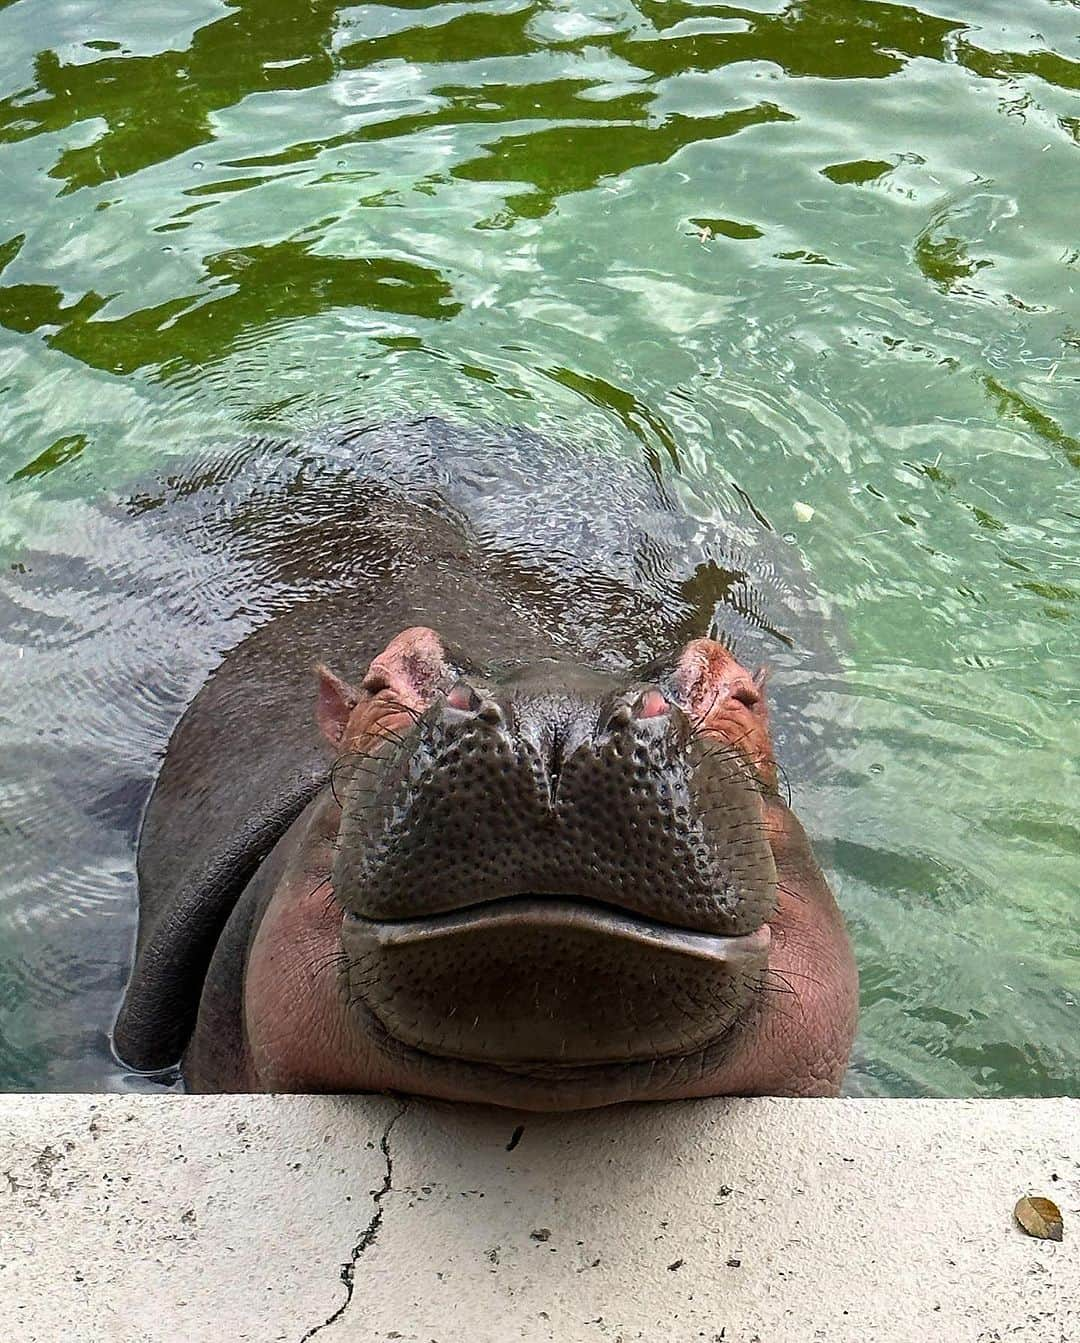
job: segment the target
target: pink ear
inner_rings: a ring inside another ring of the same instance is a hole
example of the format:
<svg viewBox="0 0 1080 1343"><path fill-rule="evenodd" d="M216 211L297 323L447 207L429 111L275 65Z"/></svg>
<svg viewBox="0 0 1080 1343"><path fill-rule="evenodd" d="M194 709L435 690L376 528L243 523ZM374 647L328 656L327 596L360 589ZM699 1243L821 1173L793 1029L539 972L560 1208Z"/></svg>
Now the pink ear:
<svg viewBox="0 0 1080 1343"><path fill-rule="evenodd" d="M677 664L675 683L684 707L705 725L714 712L722 712L726 701L733 699L750 709L758 717L765 716L764 687L766 673L764 668L752 677L727 648L713 640L701 638L686 644Z"/></svg>
<svg viewBox="0 0 1080 1343"><path fill-rule="evenodd" d="M315 670L318 679L317 720L320 730L327 741L335 747L341 744L351 713L359 701L358 692L328 669L324 664L319 664Z"/></svg>
<svg viewBox="0 0 1080 1343"><path fill-rule="evenodd" d="M692 717L699 732L725 738L744 753L761 780L773 791L776 787L776 769L769 732L767 707L764 692L767 670L762 667L753 677L723 644L707 639L698 639L687 644L679 658L673 679L679 702Z"/></svg>
<svg viewBox="0 0 1080 1343"><path fill-rule="evenodd" d="M316 670L318 681L317 720L324 738L335 748L342 747L351 720L353 724L353 736L371 728L372 723L387 720L387 714L424 710L438 693L451 685L458 674L449 662L439 636L428 627L412 627L401 632L373 659L359 688L355 689L320 663ZM354 716L354 711L364 703L371 704L371 713Z"/></svg>
<svg viewBox="0 0 1080 1343"><path fill-rule="evenodd" d="M427 627L411 627L396 635L381 653L373 659L362 684L362 691L372 696L386 690L398 703L408 707L423 710L440 690L446 689L455 676L438 633Z"/></svg>

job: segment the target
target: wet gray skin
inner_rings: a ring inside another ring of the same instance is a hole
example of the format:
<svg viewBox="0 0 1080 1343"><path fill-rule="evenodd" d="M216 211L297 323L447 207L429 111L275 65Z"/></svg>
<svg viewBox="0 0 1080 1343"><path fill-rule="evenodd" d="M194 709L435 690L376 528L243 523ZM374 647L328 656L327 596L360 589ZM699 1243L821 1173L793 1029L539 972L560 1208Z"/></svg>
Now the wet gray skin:
<svg viewBox="0 0 1080 1343"><path fill-rule="evenodd" d="M187 511L199 543L256 574L263 594L249 632L223 659L175 727L139 834L139 944L113 1043L125 1064L149 1072L182 1062L187 1085L199 1090L394 1090L557 1109L635 1098L758 1090L800 1094L837 1089L854 1028L854 970L838 911L769 767L774 748L799 764L815 761L814 674L831 666L820 602L797 562L753 518L710 527L684 517L651 471L617 460L601 472L572 448L514 431L468 431L425 421L325 434L293 455L254 445L228 471L177 483L170 516ZM708 634L737 651L741 663L791 669L789 693L772 704L772 744L746 675L719 643L708 644L742 674L741 689L695 677L686 652ZM762 735L755 750L705 723L724 700ZM771 1006L770 975L796 986L801 1016Z"/></svg>

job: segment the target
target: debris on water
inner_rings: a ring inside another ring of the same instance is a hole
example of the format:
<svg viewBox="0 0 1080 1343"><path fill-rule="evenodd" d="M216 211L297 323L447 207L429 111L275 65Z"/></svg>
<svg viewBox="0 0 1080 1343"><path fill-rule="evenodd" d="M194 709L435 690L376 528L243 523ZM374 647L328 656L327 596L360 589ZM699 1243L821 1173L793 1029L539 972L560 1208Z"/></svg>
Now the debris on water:
<svg viewBox="0 0 1080 1343"><path fill-rule="evenodd" d="M1059 1207L1052 1201L1044 1197L1027 1195L1019 1199L1014 1209L1014 1215L1018 1223L1027 1234L1035 1238L1052 1240L1058 1242L1063 1241L1063 1220Z"/></svg>
<svg viewBox="0 0 1080 1343"><path fill-rule="evenodd" d="M805 523L810 521L815 515L816 510L809 504L799 501L795 501L792 506L794 515L799 522Z"/></svg>

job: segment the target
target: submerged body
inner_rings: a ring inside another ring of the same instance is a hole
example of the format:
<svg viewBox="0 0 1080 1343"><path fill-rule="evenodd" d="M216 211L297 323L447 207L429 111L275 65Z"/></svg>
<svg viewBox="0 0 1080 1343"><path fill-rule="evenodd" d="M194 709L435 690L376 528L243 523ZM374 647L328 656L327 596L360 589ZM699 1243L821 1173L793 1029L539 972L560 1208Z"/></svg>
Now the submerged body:
<svg viewBox="0 0 1080 1343"><path fill-rule="evenodd" d="M831 1094L839 1088L856 1021L856 974L841 917L800 825L780 795L762 672L746 656L790 647L784 617L810 608L767 559L736 533L707 546L656 480L621 463L591 483L575 455L530 435L483 435L423 422L332 437L341 470L295 481L283 501L261 497L234 520L260 536L259 558L285 593L278 613L228 654L175 729L139 838L140 928L136 966L115 1034L119 1055L143 1070L182 1063L193 1090L388 1090L541 1109L716 1094Z"/></svg>

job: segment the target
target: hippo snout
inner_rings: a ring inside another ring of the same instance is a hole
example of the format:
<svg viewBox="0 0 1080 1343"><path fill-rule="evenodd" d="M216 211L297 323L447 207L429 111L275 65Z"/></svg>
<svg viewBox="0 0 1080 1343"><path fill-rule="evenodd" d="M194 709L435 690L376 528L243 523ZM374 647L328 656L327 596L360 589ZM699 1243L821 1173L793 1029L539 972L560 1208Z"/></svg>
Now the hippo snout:
<svg viewBox="0 0 1080 1343"><path fill-rule="evenodd" d="M646 717L636 710L660 693L650 689L611 699L561 695L482 695L459 686L433 705L404 744L361 762L347 791L333 878L338 900L351 913L370 919L401 920L448 913L510 897L547 895L601 903L682 929L729 935L751 933L771 914L775 900L775 867L761 824L759 786L739 752L696 739L688 716L675 705Z"/></svg>
<svg viewBox="0 0 1080 1343"><path fill-rule="evenodd" d="M355 994L396 1038L432 1053L504 1063L559 1064L655 1057L699 1047L729 1027L750 994L768 955L768 919L776 905L776 868L762 821L761 785L744 753L697 730L691 716L656 684L619 685L612 677L546 666L515 671L497 683L461 678L410 724L357 756L345 791L332 886L344 914L342 935Z"/></svg>

